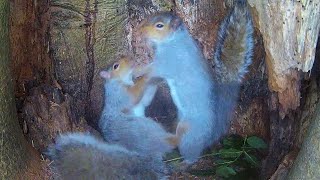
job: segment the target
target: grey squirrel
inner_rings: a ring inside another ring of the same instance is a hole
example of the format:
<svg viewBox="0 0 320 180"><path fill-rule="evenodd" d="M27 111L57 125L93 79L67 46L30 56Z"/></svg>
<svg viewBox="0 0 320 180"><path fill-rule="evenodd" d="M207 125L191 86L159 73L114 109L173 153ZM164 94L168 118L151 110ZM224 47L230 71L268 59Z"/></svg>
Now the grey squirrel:
<svg viewBox="0 0 320 180"><path fill-rule="evenodd" d="M178 139L179 148L186 161L190 163L196 161L204 149L209 146L225 132L229 124L228 119L219 110L227 111L219 107L222 102L222 107L229 108L229 104L235 104L237 95L229 99L225 103L222 85L231 84L236 89L240 88L239 81L245 73L251 62L252 48L252 36L253 30L250 15L245 4L239 1L231 11L222 24L219 31L218 44L215 49L214 62L216 66L216 76L211 77L211 71L206 64L196 44L183 24L181 19L170 13L160 13L149 18L142 23L140 30L146 38L154 43L156 50L154 62L151 66L151 70L147 75L149 80L153 77L161 77L168 81L174 102L178 108L180 121L189 123L186 132L181 133L182 139ZM150 126L143 123L135 124L141 120L134 115L126 114L123 109L133 102L124 84L116 80L105 84L106 94L106 105L110 104L104 110L100 127L104 130L106 141L117 143L124 145L109 145L88 135L75 134L71 136L65 136L58 140L56 145L51 147L49 153L54 160L53 165L63 179L75 179L79 178L86 179L151 179L162 178L163 165L156 154L157 159L148 159L154 150L158 151L163 146L166 150L159 152L160 155L165 151L174 147L163 137L175 137L174 135L161 131L161 125ZM126 71L130 73L124 79L129 86L135 84L130 81L132 71ZM109 73L102 72L103 77L111 77ZM112 122L119 123L116 127L112 128ZM146 94L152 99L152 91ZM140 131L145 126L150 130ZM147 100L141 107L148 106ZM115 132L109 134L108 129ZM143 120L154 121L146 118ZM117 130L122 131L117 135ZM157 137L162 137L156 142ZM107 121L110 117L113 121ZM108 90L110 88L116 90Z"/></svg>
<svg viewBox="0 0 320 180"><path fill-rule="evenodd" d="M188 128L186 123L177 128L176 134L167 133L162 126L151 118L143 117L139 117L134 114L131 114L123 111L125 108L130 107L136 102L132 100L137 98L144 89L148 87L148 84L144 84L143 76L140 82L137 82L130 85L129 81L122 81L131 75L132 67L126 58L122 58L117 62L107 71L101 71L100 75L105 79L104 89L105 87L105 103L99 123L99 126L106 141L111 143L115 143L121 145L130 150L149 156L157 157L161 161L164 154L171 151L176 148L184 131Z"/></svg>
<svg viewBox="0 0 320 180"><path fill-rule="evenodd" d="M88 134L74 133L62 135L56 139L56 144L49 146L48 151L46 154L53 160L50 166L53 172L54 179L62 179L66 180L81 179L87 180L92 179L100 180L109 179L126 179L132 180L143 179L147 180L152 179L161 179L166 177L160 170L163 166L163 162L155 161L150 157L145 156L136 152L127 150L127 149L119 145L113 145L99 140L93 136Z"/></svg>
<svg viewBox="0 0 320 180"><path fill-rule="evenodd" d="M153 97L149 98L148 94L155 94L157 84L161 83L163 80L159 78L148 79L147 73L140 77L134 82L133 81L134 78L133 75L139 73L140 71L148 73L148 67L144 67L140 69L134 66L130 56L126 55L119 55L118 59L108 71L101 71L100 76L107 80L114 80L118 81L121 88L125 90L129 98L126 102L128 103L126 108L122 109L121 111L129 114L129 113L133 114L137 116L145 117L144 111L145 107L145 104L150 104Z"/></svg>
<svg viewBox="0 0 320 180"><path fill-rule="evenodd" d="M57 179L150 179L164 179L167 172L164 162L161 160L164 153L169 152L176 147L183 133L183 126L179 132L178 130L176 135L168 133L162 128L160 124L149 118L136 116L123 111L125 108L130 107L139 99L140 95L148 85L143 78L140 79L134 83L131 78L133 69L132 65L127 57L122 57L107 71L101 71L99 75L105 79L105 104L99 124L103 135L106 141L100 141L88 134L75 133L63 135L58 138L55 145L50 146L47 154L53 161L52 167Z"/></svg>
<svg viewBox="0 0 320 180"><path fill-rule="evenodd" d="M235 4L229 14L225 19L220 27L218 41L215 51L214 58L216 72L214 77L211 70L205 61L196 43L191 36L181 19L175 15L169 12L159 13L151 16L143 21L140 25L138 31L147 41L151 43L155 49L155 55L148 74L149 78L156 77L160 77L166 80L170 89L171 96L178 110L178 114L179 122L185 122L189 124L189 128L182 137L179 145L179 149L186 163L192 163L196 161L204 149L210 146L215 142L226 132L229 125L229 119L228 110L232 109L238 97L239 81L247 71L248 66L251 64L253 33L252 20L247 6L246 1L238 0ZM225 93L223 87L231 88L232 94ZM148 93L149 98L155 95ZM229 98L225 95L233 95Z"/></svg>

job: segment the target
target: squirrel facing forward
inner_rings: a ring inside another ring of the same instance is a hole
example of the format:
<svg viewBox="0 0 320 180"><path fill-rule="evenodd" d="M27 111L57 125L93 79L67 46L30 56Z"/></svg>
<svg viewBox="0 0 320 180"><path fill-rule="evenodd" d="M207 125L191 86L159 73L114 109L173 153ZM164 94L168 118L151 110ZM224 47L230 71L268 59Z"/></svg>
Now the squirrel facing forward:
<svg viewBox="0 0 320 180"><path fill-rule="evenodd" d="M73 133L62 135L56 139L56 144L49 146L47 154L53 162L50 166L53 172L54 179L62 179L66 180L79 179L95 179L99 180L106 179L127 179L131 180L142 179L160 179L165 177L163 173L158 171L163 166L162 162L153 161L153 159L133 151L130 151L123 147L118 145L114 145L98 140L90 134Z"/></svg>
<svg viewBox="0 0 320 180"><path fill-rule="evenodd" d="M148 74L151 69L148 67L135 67L131 60L129 56L121 55L118 61L113 64L114 65L107 70L109 71L101 71L99 75L105 79L110 79L117 80L122 87L126 92L130 99L127 103L129 103L127 107L121 111L130 114L141 117L145 117L145 113L144 111L147 105L151 103L153 96L157 89L157 85L163 81L161 78L150 78ZM132 77L136 74L140 74L138 73L143 72L145 74L137 78L138 77ZM133 78L136 78L135 82L133 82Z"/></svg>
<svg viewBox="0 0 320 180"><path fill-rule="evenodd" d="M117 62L107 71L101 71L100 76L106 80L105 85L105 106L99 123L103 135L107 142L101 141L88 134L74 133L62 135L56 139L56 143L48 148L47 154L53 161L51 165L54 175L56 179L140 179L166 179L166 169L165 164L162 160L162 156L176 147L179 142L182 135L189 126L180 126L177 130L176 136L167 132L162 128L160 124L149 118L143 117L138 117L133 114L128 114L123 112L123 108L130 106L138 100L140 95L149 85L144 78L139 79L136 83L132 83L132 79L133 66L125 56Z"/></svg>
<svg viewBox="0 0 320 180"><path fill-rule="evenodd" d="M123 80L131 76L130 73L134 70L125 57L116 62L108 71L101 71L100 76L105 79L105 103L99 123L99 126L106 141L112 143L116 143L121 145L130 150L146 155L157 157L161 160L164 153L170 152L179 144L181 136L187 128L187 124L181 125L177 130L175 135L167 132L164 129L161 125L150 118L143 117L139 117L134 114L127 113L123 111L126 108L130 108L136 99L138 99L140 93L145 91L148 86L143 77L135 83L128 85L130 81L128 79L125 84Z"/></svg>
<svg viewBox="0 0 320 180"><path fill-rule="evenodd" d="M126 91L130 98L129 102L133 103L131 104L136 104L141 101L142 96L144 93L145 89L147 89L147 75L145 75L136 80L136 82L133 82L133 74L136 70L133 66L132 62L128 56L121 55L118 61L113 64L108 70L109 71L101 71L99 75L105 79L110 79L117 80Z"/></svg>
<svg viewBox="0 0 320 180"><path fill-rule="evenodd" d="M138 31L147 41L151 43L155 49L155 54L153 62L150 66L151 69L147 76L154 77L161 77L167 81L173 101L177 108L179 121L188 123L190 127L182 137L179 146L180 152L184 158L186 163L192 163L196 161L204 149L210 146L220 138L226 131L229 125L229 119L225 113L219 114L219 103L225 103L223 107L225 112L232 109L231 105L235 104L237 100L237 95L224 102L223 94L217 86L223 85L223 83L233 83L233 79L239 80L247 72L247 68L251 62L253 30L252 25L251 18L245 1L238 0L235 4L231 11L222 24L219 31L218 45L215 50L214 62L221 72L226 73L221 77L227 77L229 81L224 80L216 75L214 78L212 71L205 61L196 43L191 36L181 19L169 12L160 13L153 15L142 22ZM241 85L237 83L234 87L238 88Z"/></svg>

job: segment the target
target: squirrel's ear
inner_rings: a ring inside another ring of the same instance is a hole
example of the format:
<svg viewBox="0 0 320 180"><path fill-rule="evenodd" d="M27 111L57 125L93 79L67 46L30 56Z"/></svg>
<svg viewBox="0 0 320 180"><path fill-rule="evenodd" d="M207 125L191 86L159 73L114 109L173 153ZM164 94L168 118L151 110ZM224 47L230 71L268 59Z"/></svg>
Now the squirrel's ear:
<svg viewBox="0 0 320 180"><path fill-rule="evenodd" d="M102 78L106 79L110 79L111 78L111 74L108 72L106 71L102 71L99 73Z"/></svg>
<svg viewBox="0 0 320 180"><path fill-rule="evenodd" d="M183 22L181 18L175 15L174 17L173 15L171 22L170 23L170 27L174 30L176 30L182 27L183 26Z"/></svg>

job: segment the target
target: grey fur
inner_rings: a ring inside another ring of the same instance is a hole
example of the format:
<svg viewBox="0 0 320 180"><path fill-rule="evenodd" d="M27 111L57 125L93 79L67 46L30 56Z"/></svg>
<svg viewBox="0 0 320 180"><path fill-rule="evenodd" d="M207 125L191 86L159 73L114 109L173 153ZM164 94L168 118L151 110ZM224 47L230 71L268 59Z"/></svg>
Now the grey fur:
<svg viewBox="0 0 320 180"><path fill-rule="evenodd" d="M105 103L104 107L99 123L100 128L106 141L109 142L118 144L123 146L130 150L135 151L146 156L151 156L160 160L161 162L163 154L176 148L168 143L167 138L175 136L173 134L166 132L162 126L150 118L142 117L138 117L134 115L129 115L122 112L122 109L126 107L131 104L130 99L127 93L121 84L116 80L111 79L106 81L104 88L105 88Z"/></svg>
<svg viewBox="0 0 320 180"><path fill-rule="evenodd" d="M133 151L129 151L123 147L116 145L111 145L101 141L90 135L78 133L74 133L72 134L68 134L58 137L55 145L51 145L48 150L49 157L53 160L50 166L54 173L54 179L62 179L67 180L80 179L87 180L92 179L96 180L115 179L127 179L132 180L143 179L147 180L152 179L164 178L164 175L154 166L155 162L150 157L146 157Z"/></svg>
<svg viewBox="0 0 320 180"><path fill-rule="evenodd" d="M215 93L217 105L215 108L217 118L224 122L228 126L238 99L242 79L248 71L248 67L251 65L252 61L254 43L253 40L253 27L251 14L250 14L246 0L234 0L233 6L228 14L223 21L218 32L218 37L215 49L213 62L215 66L214 70L215 80L216 82Z"/></svg>
<svg viewBox="0 0 320 180"><path fill-rule="evenodd" d="M230 83L240 83L244 76L248 71L248 67L252 64L253 48L253 27L251 15L248 9L247 5L246 0L235 0L234 5L220 26L218 33L218 37L217 42L215 49L213 62L215 66L215 79L218 81L216 82L225 84ZM226 55L222 58L222 54ZM241 48L237 47L241 46Z"/></svg>
<svg viewBox="0 0 320 180"><path fill-rule="evenodd" d="M253 31L251 19L243 1L239 1L222 24L219 33L218 44L216 48L215 57L216 67L227 73L223 74L218 72L215 78L212 77L211 72L202 55L196 43L187 30L183 23L174 31L164 39L160 40L154 39L149 39L153 44L155 48L155 55L152 67L151 77L160 77L166 79L169 86L172 98L178 110L178 114L180 122L187 122L189 128L182 138L179 147L180 152L187 163L195 162L201 154L203 150L211 145L219 139L227 130L229 126L230 112L233 108L237 100L239 86L240 88L239 79L243 77L251 63L252 49L252 33ZM220 56L223 51L226 37L230 39L237 36L241 42L231 42L241 46L243 42L244 52L236 52L240 50L229 48L235 51L227 51L228 55L235 58L230 59L232 67L225 66L220 60ZM161 21L166 23L177 22L177 16L164 13L150 18L147 22L156 22ZM228 92L232 92L231 97L224 96L224 91ZM229 72L228 81L221 80ZM239 28L247 28L243 31L237 31ZM223 98L229 98L225 102ZM233 83L235 78L237 83ZM223 90L225 87L230 89ZM228 84L222 84L223 81Z"/></svg>
<svg viewBox="0 0 320 180"><path fill-rule="evenodd" d="M183 136L179 145L179 149L186 162L191 163L197 160L204 148L210 146L220 135L224 128L219 124L224 124L215 119L214 108L213 79L211 76L210 71L196 44L184 26L182 25L168 37L162 41L153 40L155 47L155 56L152 67L151 77L160 77L166 79L167 82L170 88L170 92L173 100L178 109L179 123L186 122L189 126L189 128ZM176 20L174 15L168 16L159 15L163 17L162 22L171 21ZM215 131L212 129L218 129Z"/></svg>

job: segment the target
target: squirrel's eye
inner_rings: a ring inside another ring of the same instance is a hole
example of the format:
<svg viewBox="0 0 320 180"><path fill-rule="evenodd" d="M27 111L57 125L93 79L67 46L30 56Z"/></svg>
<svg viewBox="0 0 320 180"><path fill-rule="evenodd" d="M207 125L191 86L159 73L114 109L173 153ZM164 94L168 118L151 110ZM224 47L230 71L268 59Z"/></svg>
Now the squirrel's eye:
<svg viewBox="0 0 320 180"><path fill-rule="evenodd" d="M164 24L162 23L156 23L156 27L160 29L164 27Z"/></svg>
<svg viewBox="0 0 320 180"><path fill-rule="evenodd" d="M116 70L119 66L119 64L117 63L113 65L113 69Z"/></svg>

